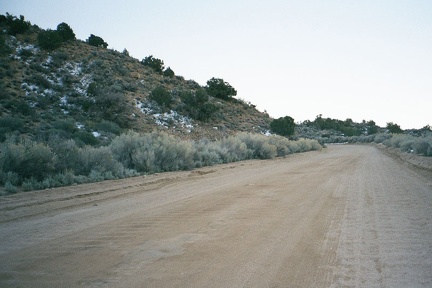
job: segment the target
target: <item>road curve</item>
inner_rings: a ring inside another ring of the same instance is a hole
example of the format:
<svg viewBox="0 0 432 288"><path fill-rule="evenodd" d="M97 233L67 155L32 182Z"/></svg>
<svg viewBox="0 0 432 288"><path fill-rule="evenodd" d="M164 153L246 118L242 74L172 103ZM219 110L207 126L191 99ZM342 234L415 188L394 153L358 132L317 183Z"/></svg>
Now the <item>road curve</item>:
<svg viewBox="0 0 432 288"><path fill-rule="evenodd" d="M322 151L291 155L284 159L238 162L184 172L165 173L129 179L18 194L0 198L0 287L432 287L432 175L418 172L390 157L374 146L360 145L341 145L328 147Z"/></svg>

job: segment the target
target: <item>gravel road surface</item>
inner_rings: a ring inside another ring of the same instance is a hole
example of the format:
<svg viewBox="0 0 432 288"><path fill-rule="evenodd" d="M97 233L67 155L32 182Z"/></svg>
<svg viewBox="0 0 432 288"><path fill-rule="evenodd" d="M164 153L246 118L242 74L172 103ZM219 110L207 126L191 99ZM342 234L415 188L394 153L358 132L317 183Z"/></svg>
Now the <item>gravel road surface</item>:
<svg viewBox="0 0 432 288"><path fill-rule="evenodd" d="M334 145L320 151L293 155L282 159L259 161L248 161L203 168L185 172L172 172L134 178L17 194L0 198L0 287L432 287L432 173L425 171L418 171L374 146L362 145Z"/></svg>

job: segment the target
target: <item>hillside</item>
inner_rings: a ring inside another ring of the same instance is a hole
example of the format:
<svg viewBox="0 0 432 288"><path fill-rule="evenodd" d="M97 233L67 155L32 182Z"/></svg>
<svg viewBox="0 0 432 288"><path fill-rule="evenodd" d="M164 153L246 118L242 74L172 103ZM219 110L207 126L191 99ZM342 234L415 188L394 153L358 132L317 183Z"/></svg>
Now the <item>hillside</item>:
<svg viewBox="0 0 432 288"><path fill-rule="evenodd" d="M104 141L129 130L140 132L162 131L187 139L217 139L241 131L261 133L269 130L270 117L254 108L250 103L232 98L227 100L208 96L208 102L216 111L206 119L197 119L188 107L189 103L181 96L185 93L194 93L205 88L194 81L175 75L166 76L145 65L139 60L129 56L126 49L122 52L90 45L86 42L79 40L71 40L52 50L42 49L38 43L38 36L43 30L33 24L23 33L7 33L10 23L1 21L1 42L4 46L1 51L0 66L1 86L0 91L0 137L3 141L7 133L17 131L37 137L70 137L88 144ZM173 99L168 108L150 99L151 92L157 88L164 88Z"/></svg>
<svg viewBox="0 0 432 288"><path fill-rule="evenodd" d="M205 87L176 75L170 67L164 68L162 60L149 56L140 61L129 56L126 49L122 52L106 49L107 45L100 36L90 35L86 42L76 40L72 29L65 23L59 24L56 30L43 30L25 21L23 17L18 18L8 14L0 17L0 128L0 186L0 195L12 193L109 180L169 171L188 170L200 167L252 159L271 159L295 153L322 149L321 145L315 140L305 140L291 141L284 137L275 135L267 137L272 119L265 113L258 112L252 104L233 98L238 91L221 78L211 78Z"/></svg>

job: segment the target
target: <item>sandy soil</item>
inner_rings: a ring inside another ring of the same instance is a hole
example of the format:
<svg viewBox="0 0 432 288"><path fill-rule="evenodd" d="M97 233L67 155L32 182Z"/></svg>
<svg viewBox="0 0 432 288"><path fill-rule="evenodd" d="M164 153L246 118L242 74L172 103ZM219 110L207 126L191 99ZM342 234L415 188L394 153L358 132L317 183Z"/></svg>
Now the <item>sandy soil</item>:
<svg viewBox="0 0 432 288"><path fill-rule="evenodd" d="M340 145L327 148L320 152L310 152L281 159L265 161L249 161L204 168L187 172L165 173L144 177L28 193L22 193L0 198L0 287L432 287L432 175L427 171L417 171L374 146Z"/></svg>

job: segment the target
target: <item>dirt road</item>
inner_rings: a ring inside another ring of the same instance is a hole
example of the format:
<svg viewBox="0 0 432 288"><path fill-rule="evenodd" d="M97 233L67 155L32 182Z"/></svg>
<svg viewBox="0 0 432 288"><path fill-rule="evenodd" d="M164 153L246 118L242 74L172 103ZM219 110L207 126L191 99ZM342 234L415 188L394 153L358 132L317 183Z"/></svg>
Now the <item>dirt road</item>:
<svg viewBox="0 0 432 288"><path fill-rule="evenodd" d="M144 177L14 195L0 198L0 287L432 287L432 175L418 172L390 157L375 146L331 146L323 151L292 155L284 159L264 161L249 161L204 168L187 172L166 173Z"/></svg>

